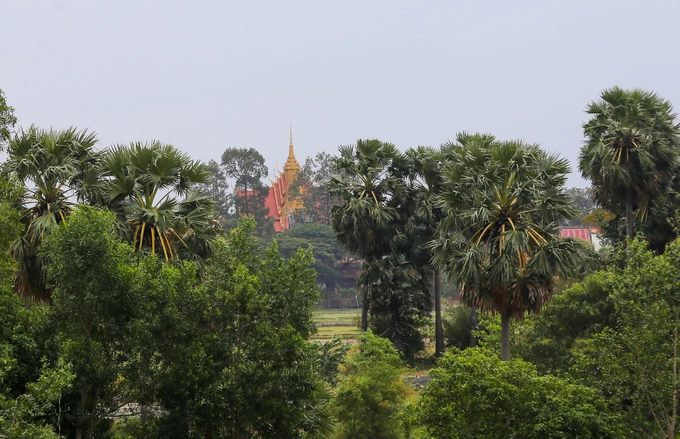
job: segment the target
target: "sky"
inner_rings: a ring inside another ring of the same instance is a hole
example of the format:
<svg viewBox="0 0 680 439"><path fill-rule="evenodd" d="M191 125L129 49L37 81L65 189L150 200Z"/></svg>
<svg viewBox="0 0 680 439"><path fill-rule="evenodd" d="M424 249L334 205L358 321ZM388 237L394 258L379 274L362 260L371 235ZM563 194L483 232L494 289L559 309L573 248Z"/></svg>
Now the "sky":
<svg viewBox="0 0 680 439"><path fill-rule="evenodd" d="M84 128L97 132L100 147L156 139L173 145L197 159L218 161L228 147L256 148L264 157L271 174L282 168L287 156L291 123L298 161L322 151L335 154L338 146L355 143L358 139L375 138L395 144L401 150L422 145L437 147L462 131L491 133L501 140L521 139L568 159L572 167L567 186L587 187L576 168L588 103L598 99L602 90L614 86L651 90L680 107L680 1L556 0L341 1L71 0L0 0L1 29L0 34L0 87L23 127Z"/></svg>

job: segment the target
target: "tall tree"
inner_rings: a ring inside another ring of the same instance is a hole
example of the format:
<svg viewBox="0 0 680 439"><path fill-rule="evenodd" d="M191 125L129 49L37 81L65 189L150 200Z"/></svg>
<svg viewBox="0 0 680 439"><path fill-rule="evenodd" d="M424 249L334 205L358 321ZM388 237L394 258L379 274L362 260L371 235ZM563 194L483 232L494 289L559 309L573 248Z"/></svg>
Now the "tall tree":
<svg viewBox="0 0 680 439"><path fill-rule="evenodd" d="M132 248L117 237L117 221L112 213L87 206L79 206L70 217L51 234L43 248L50 259L48 275L55 287L53 308L49 309L60 358L72 366L75 377L72 388L61 400L62 413L55 420L67 437L106 437L111 426L113 414L128 403L151 404L156 391L166 379L169 366L178 361L186 363L184 346L196 346L196 321L205 309L200 292L196 285L196 273L192 264L164 264L154 255L136 256Z"/></svg>
<svg viewBox="0 0 680 439"><path fill-rule="evenodd" d="M431 148L423 147L407 150L406 154L413 168L411 184L414 188L415 203L418 207L413 218L415 224L421 231L428 241L434 238L437 226L442 217L442 210L436 204L436 197L442 186L443 181L441 170L444 158L442 153ZM434 297L435 319L435 355L440 356L445 349L441 307L441 290L440 273L438 267L432 267L434 272Z"/></svg>
<svg viewBox="0 0 680 439"><path fill-rule="evenodd" d="M206 166L210 176L210 181L206 184L201 184L197 185L201 190L211 196L215 205L215 213L219 215L222 221L232 216L234 207L234 203L233 196L228 192L229 186L226 174L224 170L216 161L210 160Z"/></svg>
<svg viewBox="0 0 680 439"><path fill-rule="evenodd" d="M502 359L509 360L509 318L522 319L525 312L538 312L550 299L555 288L554 276L567 275L577 267L579 242L559 237L558 223L561 218L574 216L571 200L564 192L564 185L569 168L567 161L546 153L537 146L516 141L498 142L492 136L460 134L456 143L446 145L448 160L444 170L444 183L438 204L447 214L439 224L439 234L432 244L435 263L462 286L462 300L468 305L499 313L501 317Z"/></svg>
<svg viewBox="0 0 680 439"><path fill-rule="evenodd" d="M209 196L197 190L195 186L209 182L209 173L202 163L195 161L172 146L156 141L146 143L134 142L129 145L114 146L105 152L102 163L102 172L104 180L101 185L100 197L104 205L116 213L121 223L124 234L138 251L149 251L167 260L192 260L201 267L212 252L212 242L217 232L218 224L214 217L213 203Z"/></svg>
<svg viewBox="0 0 680 439"><path fill-rule="evenodd" d="M4 150L12 136L17 120L14 114L14 108L7 103L4 93L0 88L0 152Z"/></svg>
<svg viewBox="0 0 680 439"><path fill-rule="evenodd" d="M45 275L43 261L38 254L38 248L42 242L68 215L73 208L76 200L83 200L89 197L95 187L98 173L99 154L93 150L97 141L96 135L73 127L63 131L45 130L33 126L16 134L9 143L7 160L3 165L3 172L14 176L25 186L25 192L19 202L25 231L19 240L14 243L12 252L19 265L19 271L16 281L16 287L20 295L41 301L49 299L50 292L45 286Z"/></svg>
<svg viewBox="0 0 680 439"><path fill-rule="evenodd" d="M266 197L266 193L262 194L264 187L261 179L267 177L268 171L263 157L255 148L227 148L222 155L222 165L227 176L235 180L234 187L238 192L238 198L243 200L239 208L241 215L254 215L255 211L252 202L249 198L254 197Z"/></svg>
<svg viewBox="0 0 680 439"><path fill-rule="evenodd" d="M618 87L613 87L602 92L600 101L590 103L585 111L592 117L583 125L586 141L579 158L579 169L583 177L592 181L596 201L611 212L625 218L627 238L632 238L634 234L634 217L641 223L655 222L655 227L661 227L670 232L661 238L663 242L651 242L654 248L661 251L666 243L673 238L671 227L664 218L657 218L654 211L658 206L674 202L674 198L667 196L678 184L676 176L680 163L680 125L676 123L671 103L654 93L639 89L625 90Z"/></svg>
<svg viewBox="0 0 680 439"><path fill-rule="evenodd" d="M314 274L310 267L311 253L302 249L285 262L274 245L263 250L252 235L255 225L252 218L247 218L231 231L228 240L218 240L213 263L208 269L206 281L199 290L206 303L192 315L199 335L189 342L177 345L178 355L170 366L157 396L159 403L167 412L160 420L159 437L179 438L196 437L244 438L249 437L268 438L299 437L309 420L304 418L316 392L318 359L316 346L304 340L313 328L312 311L318 297Z"/></svg>
<svg viewBox="0 0 680 439"><path fill-rule="evenodd" d="M364 259L366 264L370 264L380 259L390 251L389 243L395 231L391 223L400 214L391 203L397 194L406 190L405 179L405 158L393 144L382 142L376 139L360 140L354 145L339 147L339 156L336 162L335 173L329 184L330 194L339 198L340 203L331 209L332 226L340 243L350 252ZM365 285L362 289L362 307L361 328L364 332L368 327L368 317L370 296L368 289Z"/></svg>

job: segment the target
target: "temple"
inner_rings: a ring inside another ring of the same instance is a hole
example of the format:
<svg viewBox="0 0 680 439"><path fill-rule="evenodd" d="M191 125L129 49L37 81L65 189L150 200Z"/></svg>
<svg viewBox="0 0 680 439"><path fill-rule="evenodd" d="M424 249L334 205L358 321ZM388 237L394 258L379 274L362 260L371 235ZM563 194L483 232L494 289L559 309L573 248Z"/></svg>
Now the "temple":
<svg viewBox="0 0 680 439"><path fill-rule="evenodd" d="M297 177L301 167L296 158L294 152L292 133L292 125L290 131L290 139L288 156L283 168L283 172L277 172L275 179L271 181L271 185L268 196L265 200L265 205L269 210L268 217L273 218L275 231L278 232L289 229L292 213L302 207L302 201L298 198L291 197L289 191L289 187Z"/></svg>

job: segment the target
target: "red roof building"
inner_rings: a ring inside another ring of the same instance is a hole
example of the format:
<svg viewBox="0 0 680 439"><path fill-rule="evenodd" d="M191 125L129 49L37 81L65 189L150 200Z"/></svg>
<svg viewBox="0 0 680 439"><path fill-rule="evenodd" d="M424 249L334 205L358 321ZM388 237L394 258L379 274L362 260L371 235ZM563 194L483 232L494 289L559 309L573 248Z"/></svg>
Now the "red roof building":
<svg viewBox="0 0 680 439"><path fill-rule="evenodd" d="M597 236L599 234L600 230L596 228L581 228L571 227L569 228L560 228L560 236L564 238L574 238L583 240L591 244L597 251L600 247L600 242Z"/></svg>

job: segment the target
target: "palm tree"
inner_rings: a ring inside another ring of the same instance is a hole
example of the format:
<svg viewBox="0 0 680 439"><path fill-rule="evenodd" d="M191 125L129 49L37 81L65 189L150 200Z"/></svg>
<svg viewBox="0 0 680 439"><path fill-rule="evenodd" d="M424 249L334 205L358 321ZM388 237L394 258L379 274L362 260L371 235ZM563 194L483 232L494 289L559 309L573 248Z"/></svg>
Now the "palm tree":
<svg viewBox="0 0 680 439"><path fill-rule="evenodd" d="M220 225L214 220L213 201L209 196L194 189L194 185L209 183L210 174L205 165L193 160L172 146L153 141L148 143L133 142L128 146L122 145L114 146L104 153L102 163L102 174L104 179L99 196L101 203L116 213L123 226L122 233L138 251L150 251L167 261L180 260L192 260L201 268L206 259L212 252L212 242Z"/></svg>
<svg viewBox="0 0 680 439"><path fill-rule="evenodd" d="M39 301L49 300L50 293L45 284L45 273L42 259L38 256L38 248L43 241L58 224L64 221L73 208L76 201L83 201L96 186L96 179L99 156L93 149L97 141L95 134L72 127L61 131L40 129L32 125L28 130L22 130L11 139L8 148L8 158L3 167L3 172L13 175L25 186L24 196L18 202L25 231L19 240L12 245L12 252L19 265L19 269L15 284L20 296Z"/></svg>
<svg viewBox="0 0 680 439"><path fill-rule="evenodd" d="M329 183L329 193L340 200L340 204L331 210L332 226L341 245L350 252L364 259L365 264L371 264L390 252L389 243L396 230L390 224L399 214L392 202L397 199L396 195L405 190L404 173L405 157L391 144L372 139L370 140L358 140L356 145L344 146L339 147L339 157L335 163L336 173ZM369 293L368 288L362 287L362 309L361 330L366 331L368 327Z"/></svg>
<svg viewBox="0 0 680 439"><path fill-rule="evenodd" d="M442 178L443 154L431 148L421 146L415 149L408 150L406 154L413 169L411 183L414 189L415 203L418 207L411 221L420 228L427 241L432 240L435 236L437 226L442 216L442 210L435 205L436 197L442 186ZM445 350L444 342L443 327L441 311L441 292L440 271L435 265L432 269L434 274L435 337L435 355L440 356Z"/></svg>
<svg viewBox="0 0 680 439"><path fill-rule="evenodd" d="M592 117L583 125L586 141L579 156L579 169L583 177L592 181L595 199L598 203L615 214L624 216L626 220L626 234L629 239L633 237L633 221L635 216L641 222L646 221L650 212L658 202L657 198L668 201L668 197L662 196L670 192L679 166L680 125L676 124L671 103L654 93L638 89L629 90L613 87L602 92L600 101L590 103L586 111Z"/></svg>
<svg viewBox="0 0 680 439"><path fill-rule="evenodd" d="M537 145L529 145L518 141L498 142L491 135L458 135L457 143L443 145L447 152L447 163L444 169L444 180L438 204L446 214L439 224L438 235L432 243L435 263L462 286L462 299L468 306L476 306L482 310L501 313L502 358L509 361L509 318L522 319L525 312L536 313L549 301L555 288L555 276L569 275L577 266L579 242L559 238L558 220L575 215L570 200L563 189L569 169L567 161L545 153Z"/></svg>

